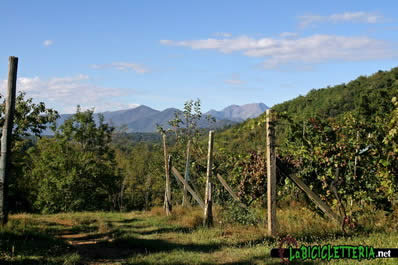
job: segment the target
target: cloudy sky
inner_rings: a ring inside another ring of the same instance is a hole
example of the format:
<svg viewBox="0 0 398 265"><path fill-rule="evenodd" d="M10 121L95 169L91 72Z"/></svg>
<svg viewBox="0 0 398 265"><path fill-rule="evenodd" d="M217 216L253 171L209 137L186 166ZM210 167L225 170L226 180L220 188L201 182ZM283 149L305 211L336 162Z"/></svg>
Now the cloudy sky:
<svg viewBox="0 0 398 265"><path fill-rule="evenodd" d="M2 33L0 44L0 92L4 93L8 68L8 56L19 56L18 83L17 89L26 91L28 96L64 113L73 113L79 103L84 108L95 107L96 111L108 111L128 108L143 104L161 110L168 107L182 108L185 100L201 98L203 110L220 109L231 104L262 102L270 106L306 94L309 90L348 82L361 75L369 75L379 70L388 70L398 65L398 1L219 1L120 1L29 1L3 0L0 7L0 29Z"/></svg>

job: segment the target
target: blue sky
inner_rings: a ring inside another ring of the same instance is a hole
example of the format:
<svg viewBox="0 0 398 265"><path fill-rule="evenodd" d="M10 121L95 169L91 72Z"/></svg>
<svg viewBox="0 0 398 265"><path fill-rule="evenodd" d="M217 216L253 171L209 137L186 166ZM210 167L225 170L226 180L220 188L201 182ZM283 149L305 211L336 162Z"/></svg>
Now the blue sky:
<svg viewBox="0 0 398 265"><path fill-rule="evenodd" d="M393 1L179 1L19 1L3 0L0 7L0 28L3 36L0 42L0 91L4 93L8 68L8 56L19 56L18 89L26 91L28 96L64 113L73 113L78 103L84 108L95 107L96 111L108 111L129 108L141 103L160 110L170 107L182 108L185 100L201 98L203 110L215 109L219 110L231 104L262 102L270 106L306 94L309 90L348 82L361 75L369 75L379 70L387 70L397 66L398 50L398 3Z"/></svg>

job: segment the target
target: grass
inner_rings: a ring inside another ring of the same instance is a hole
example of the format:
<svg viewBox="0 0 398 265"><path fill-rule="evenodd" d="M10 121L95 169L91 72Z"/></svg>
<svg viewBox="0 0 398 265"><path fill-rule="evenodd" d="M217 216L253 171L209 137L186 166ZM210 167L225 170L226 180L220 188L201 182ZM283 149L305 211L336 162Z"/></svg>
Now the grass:
<svg viewBox="0 0 398 265"><path fill-rule="evenodd" d="M367 215L359 218L360 232L343 235L336 225L299 205L278 210L279 229L283 232L276 238L267 237L265 220L261 220L257 225L247 225L224 223L220 208L215 208L215 225L212 229L202 227L202 209L174 207L172 216L165 216L162 208L154 208L148 212L115 213L91 212L45 215L25 214L11 215L9 224L0 229L0 264L166 264L281 264L280 258L270 258L270 249L278 247L280 238L289 235L297 239L299 245L303 244L308 245L322 244L367 245L381 248L398 247L398 210L388 216L384 212L368 209ZM396 264L396 259L362 261L360 264ZM330 264L356 264L353 260L330 261ZM322 264L318 261L302 263L291 264ZM257 211L257 216L266 216L265 211Z"/></svg>

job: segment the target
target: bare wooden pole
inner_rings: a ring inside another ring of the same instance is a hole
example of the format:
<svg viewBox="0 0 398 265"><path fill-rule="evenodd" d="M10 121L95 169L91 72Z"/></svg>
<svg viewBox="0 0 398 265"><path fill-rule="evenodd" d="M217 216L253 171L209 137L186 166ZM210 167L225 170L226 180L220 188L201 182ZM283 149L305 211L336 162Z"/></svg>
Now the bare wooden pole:
<svg viewBox="0 0 398 265"><path fill-rule="evenodd" d="M172 210L171 199L170 180L170 172L171 158L168 154L166 142L166 136L167 135L163 134L163 145L164 153L165 173L166 178L165 191L165 207L166 215L170 215Z"/></svg>
<svg viewBox="0 0 398 265"><path fill-rule="evenodd" d="M186 157L185 173L184 177L186 182L188 182L190 177L189 175L190 159L190 150L191 140L188 140L187 146ZM190 201L189 203L188 196L186 186L184 185L183 193L183 197L182 206L190 206Z"/></svg>
<svg viewBox="0 0 398 265"><path fill-rule="evenodd" d="M224 187L229 193L235 201L239 203L240 206L246 209L249 208L244 204L242 203L238 196L234 193L232 189L227 183L221 175L218 174L216 175L219 180Z"/></svg>
<svg viewBox="0 0 398 265"><path fill-rule="evenodd" d="M330 207L323 201L319 198L319 196L312 191L303 181L297 177L293 175L289 175L288 177L303 191L307 194L307 195L325 214L326 215L331 219L337 222L340 226L343 222L343 217L340 216L332 211Z"/></svg>
<svg viewBox="0 0 398 265"><path fill-rule="evenodd" d="M204 204L200 197L198 195L190 186L184 179L179 172L175 167L172 167L172 171L175 177L187 188L188 192L190 192L192 196L198 203L200 207L204 209Z"/></svg>
<svg viewBox="0 0 398 265"><path fill-rule="evenodd" d="M17 57L9 56L8 91L5 109L5 117L4 124L2 129L1 146L0 169L0 224L3 225L7 223L8 219L8 185L10 154L12 135L13 122L15 107L16 88L18 59Z"/></svg>
<svg viewBox="0 0 398 265"><path fill-rule="evenodd" d="M207 166L206 183L205 199L204 220L204 225L207 226L212 226L213 224L212 203L212 184L210 179L212 174L213 155L214 135L214 131L209 131L208 152Z"/></svg>
<svg viewBox="0 0 398 265"><path fill-rule="evenodd" d="M267 202L268 224L268 233L270 236L274 236L277 234L276 205L276 162L274 138L273 118L271 117L272 113L269 108L266 112L267 117L266 120L266 131L267 137L266 141L267 141L266 149L267 169Z"/></svg>

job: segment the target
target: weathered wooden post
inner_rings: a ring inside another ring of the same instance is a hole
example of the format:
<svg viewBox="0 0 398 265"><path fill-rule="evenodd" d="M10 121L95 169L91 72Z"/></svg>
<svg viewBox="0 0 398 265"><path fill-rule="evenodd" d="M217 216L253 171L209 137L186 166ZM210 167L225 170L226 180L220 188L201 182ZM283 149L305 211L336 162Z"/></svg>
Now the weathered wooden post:
<svg viewBox="0 0 398 265"><path fill-rule="evenodd" d="M9 59L8 89L7 93L8 92L6 100L4 125L2 129L1 146L0 169L0 224L3 225L7 223L8 219L8 181L9 173L10 153L12 136L13 122L15 107L16 88L18 59L17 57L10 56Z"/></svg>
<svg viewBox="0 0 398 265"><path fill-rule="evenodd" d="M273 122L274 120L272 116L272 112L269 108L266 112L267 117L266 120L266 133L267 137L266 141L267 141L266 149L267 169L267 202L268 224L268 233L270 236L274 236L277 234L276 205L276 161L274 137L275 131L274 132Z"/></svg>
<svg viewBox="0 0 398 265"><path fill-rule="evenodd" d="M188 191L189 192L190 192L192 196L198 203L201 208L204 209L204 204L200 197L198 195L190 186L181 175L175 167L172 167L172 171L175 177L181 182L183 186L185 185Z"/></svg>
<svg viewBox="0 0 398 265"><path fill-rule="evenodd" d="M186 161L184 178L187 183L189 180L189 176L190 158L190 150L191 140L188 140L187 146L186 157ZM184 184L183 193L183 197L182 206L190 206L190 203L188 199L187 189L185 185Z"/></svg>
<svg viewBox="0 0 398 265"><path fill-rule="evenodd" d="M204 219L204 226L212 226L213 224L212 203L212 184L210 180L212 174L213 154L214 135L214 131L209 131L208 152L207 166L206 183L205 198Z"/></svg>
<svg viewBox="0 0 398 265"><path fill-rule="evenodd" d="M166 136L167 135L163 134L163 143L164 153L165 173L166 178L165 191L165 202L164 206L165 206L166 215L170 215L172 210L171 197L170 177L171 161L171 156L168 155L167 147L166 142Z"/></svg>

